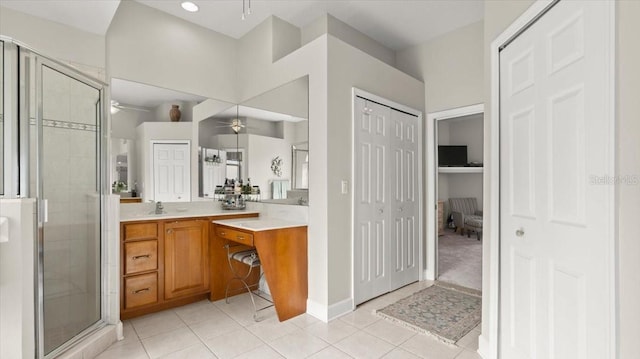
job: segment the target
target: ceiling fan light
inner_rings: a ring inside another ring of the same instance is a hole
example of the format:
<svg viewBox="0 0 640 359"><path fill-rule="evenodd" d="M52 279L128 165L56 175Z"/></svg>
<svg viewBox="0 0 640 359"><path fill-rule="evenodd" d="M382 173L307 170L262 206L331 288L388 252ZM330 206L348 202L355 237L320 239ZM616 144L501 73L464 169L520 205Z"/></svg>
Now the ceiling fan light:
<svg viewBox="0 0 640 359"><path fill-rule="evenodd" d="M185 10L189 12L197 12L199 9L199 7L194 3L190 1L185 1L181 3L181 7Z"/></svg>

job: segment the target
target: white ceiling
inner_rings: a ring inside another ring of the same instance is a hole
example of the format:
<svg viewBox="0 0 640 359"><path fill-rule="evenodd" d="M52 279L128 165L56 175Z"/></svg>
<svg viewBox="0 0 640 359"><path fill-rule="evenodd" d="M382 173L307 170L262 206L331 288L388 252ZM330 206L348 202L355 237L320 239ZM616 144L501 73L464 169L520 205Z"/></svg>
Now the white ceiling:
<svg viewBox="0 0 640 359"><path fill-rule="evenodd" d="M201 7L198 13L185 12L180 6L180 0L136 0L141 3L235 38L239 38L271 15L277 16L299 27L304 27L323 14L328 13L364 33L393 50L398 50L421 43L455 29L483 19L483 0L251 0L252 14L247 16L246 20L241 20L242 0L192 0ZM1 5L23 12L99 34L105 34L120 0L94 0L90 1L70 0L0 0Z"/></svg>
<svg viewBox="0 0 640 359"><path fill-rule="evenodd" d="M299 27L304 27L323 14L328 13L371 37L392 50L398 50L421 43L455 29L483 19L483 0L306 0L251 0L252 14L241 20L242 8L242 0L192 0L201 8L198 13L185 12L180 6L181 1L135 0L146 5L235 38L239 38L271 15L277 16Z"/></svg>

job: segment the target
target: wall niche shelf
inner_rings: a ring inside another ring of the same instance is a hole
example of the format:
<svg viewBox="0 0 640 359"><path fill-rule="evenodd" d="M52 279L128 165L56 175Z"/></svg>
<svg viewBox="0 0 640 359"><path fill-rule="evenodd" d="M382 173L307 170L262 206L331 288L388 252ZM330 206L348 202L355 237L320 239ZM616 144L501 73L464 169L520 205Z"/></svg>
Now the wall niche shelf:
<svg viewBox="0 0 640 359"><path fill-rule="evenodd" d="M438 167L438 172L441 173L483 173L483 167Z"/></svg>

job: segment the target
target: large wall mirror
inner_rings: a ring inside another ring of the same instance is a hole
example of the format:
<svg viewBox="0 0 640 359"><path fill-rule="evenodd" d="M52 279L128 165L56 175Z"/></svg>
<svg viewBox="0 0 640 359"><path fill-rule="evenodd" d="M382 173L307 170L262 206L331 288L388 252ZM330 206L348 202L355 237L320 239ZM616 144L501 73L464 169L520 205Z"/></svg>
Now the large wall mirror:
<svg viewBox="0 0 640 359"><path fill-rule="evenodd" d="M306 163L297 164L294 159L297 149L308 149L308 76L305 76L239 104L231 106L200 121L198 130L199 136L199 196L204 198L211 197L215 198L224 184L230 181L236 182L241 181L244 186L251 186L254 190L250 199L273 203L304 205L308 204L308 156L300 156ZM303 171L305 179L301 178ZM306 181L307 186L301 185Z"/></svg>
<svg viewBox="0 0 640 359"><path fill-rule="evenodd" d="M112 191L123 197L138 197L146 201L151 200L171 201L175 200L186 201L190 200L189 173L189 155L185 156L185 173L181 176L171 176L184 179L182 183L174 184L170 187L181 188L181 195L158 193L161 186L153 186L154 181L158 181L158 176L163 176L162 171L153 171L153 148L149 141L190 141L192 136L192 128L193 108L207 99L204 97L126 80L115 78L111 82L111 149L110 158L112 171L111 175ZM175 105L181 114L179 122L173 124L170 114Z"/></svg>
<svg viewBox="0 0 640 359"><path fill-rule="evenodd" d="M256 189L250 199L265 202L300 205L308 205L308 76L305 76L241 103L235 104L119 79L112 79L111 179L114 192L118 192L122 197L139 196L141 200L186 201L192 198L207 199L219 199L215 192L228 181L241 182ZM187 157L189 178L180 181L191 192L162 199L158 193L161 172L154 170L154 142L159 142L163 147L188 143L190 152L197 151L197 164L192 162L192 153ZM171 122L169 114L173 105L178 105L182 115L179 122ZM192 176L197 176L197 187L190 186Z"/></svg>
<svg viewBox="0 0 640 359"><path fill-rule="evenodd" d="M4 77L3 73L4 69L4 42L0 40L0 197L4 194L4 149L5 146L4 133Z"/></svg>

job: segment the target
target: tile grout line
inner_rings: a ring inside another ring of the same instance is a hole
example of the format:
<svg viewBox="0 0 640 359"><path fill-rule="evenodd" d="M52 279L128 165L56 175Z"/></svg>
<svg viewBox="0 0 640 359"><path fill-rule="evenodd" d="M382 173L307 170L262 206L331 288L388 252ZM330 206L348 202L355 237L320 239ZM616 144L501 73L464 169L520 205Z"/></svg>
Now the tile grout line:
<svg viewBox="0 0 640 359"><path fill-rule="evenodd" d="M217 356L212 351L194 331L191 327L177 312L175 308L171 310L175 313L175 314L189 330L198 340L206 349L208 351L217 358ZM173 353L177 352L184 349L188 348L190 347L188 347L172 352ZM172 354L168 353L164 355Z"/></svg>
<svg viewBox="0 0 640 359"><path fill-rule="evenodd" d="M135 326L131 320L130 322L131 328L132 328L135 334L137 339L143 348L144 351L147 356L147 358L151 359L151 356L148 351L146 347L142 341Z"/></svg>

